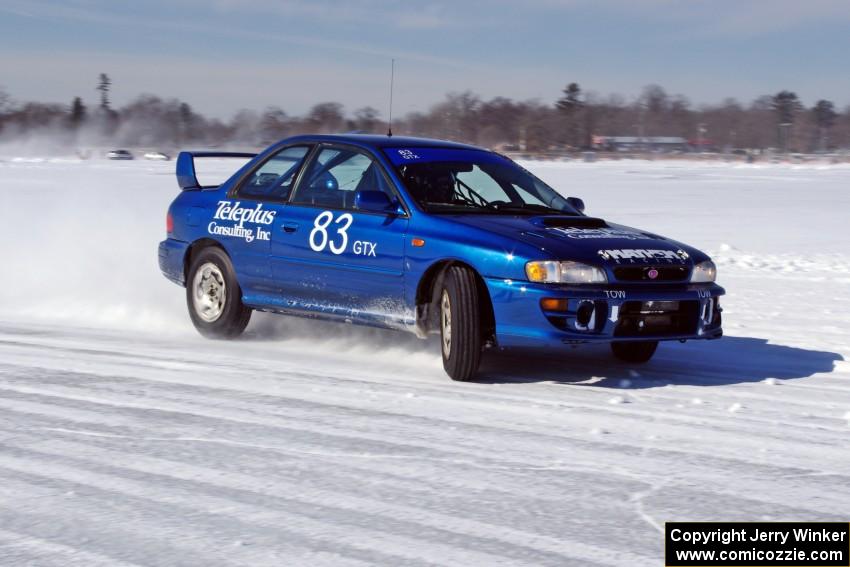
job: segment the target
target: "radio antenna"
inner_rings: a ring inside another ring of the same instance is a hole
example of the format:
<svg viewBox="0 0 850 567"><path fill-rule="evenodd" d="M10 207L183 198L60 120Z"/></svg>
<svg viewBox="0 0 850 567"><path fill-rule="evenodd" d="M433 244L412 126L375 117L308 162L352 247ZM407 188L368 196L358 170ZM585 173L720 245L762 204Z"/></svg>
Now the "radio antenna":
<svg viewBox="0 0 850 567"><path fill-rule="evenodd" d="M393 97L394 75L394 57L391 61L391 79L390 83L389 104L389 110L388 129L387 136L392 138L392 117Z"/></svg>

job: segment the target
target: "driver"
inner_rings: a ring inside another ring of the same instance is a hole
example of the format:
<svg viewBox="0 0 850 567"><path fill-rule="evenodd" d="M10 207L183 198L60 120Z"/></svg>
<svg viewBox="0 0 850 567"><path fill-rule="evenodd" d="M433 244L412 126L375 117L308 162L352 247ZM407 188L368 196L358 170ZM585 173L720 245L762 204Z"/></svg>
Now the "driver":
<svg viewBox="0 0 850 567"><path fill-rule="evenodd" d="M421 203L450 204L454 202L455 192L455 180L451 170L434 168L432 164L410 164L405 169L403 178L406 185L414 198Z"/></svg>

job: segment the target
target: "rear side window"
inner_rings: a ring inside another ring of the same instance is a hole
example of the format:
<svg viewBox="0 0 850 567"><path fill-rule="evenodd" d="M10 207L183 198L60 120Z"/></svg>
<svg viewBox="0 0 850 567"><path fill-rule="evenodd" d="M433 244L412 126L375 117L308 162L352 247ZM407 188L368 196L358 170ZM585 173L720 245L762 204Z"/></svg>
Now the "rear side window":
<svg viewBox="0 0 850 567"><path fill-rule="evenodd" d="M382 191L393 199L393 194L380 165L369 156L356 149L327 147L322 149L310 163L295 194L291 199L291 203L317 206L336 209L355 209L355 196L358 191Z"/></svg>
<svg viewBox="0 0 850 567"><path fill-rule="evenodd" d="M239 188L238 195L242 197L257 199L265 199L277 201L284 201L288 199L296 176L309 150L309 146L293 146L281 150L252 172Z"/></svg>

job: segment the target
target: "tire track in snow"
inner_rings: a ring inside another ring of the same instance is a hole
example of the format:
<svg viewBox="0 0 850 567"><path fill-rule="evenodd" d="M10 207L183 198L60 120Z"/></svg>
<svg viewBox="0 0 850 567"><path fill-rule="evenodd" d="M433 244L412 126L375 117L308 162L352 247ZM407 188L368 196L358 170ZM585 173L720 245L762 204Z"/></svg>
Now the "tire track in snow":
<svg viewBox="0 0 850 567"><path fill-rule="evenodd" d="M233 516L234 521L268 522L268 526L280 525L283 530L366 548L371 552L389 553L399 559L429 562L428 557L435 557L437 565L447 561L454 564L481 565L504 563L509 559L531 565L558 565L571 558L611 565L633 565L650 559L623 551L615 552L574 541L554 539L491 524L483 524L385 502L379 502L329 491L318 491L276 483L272 485L258 478L230 471L226 479L214 469L135 454L131 464L116 465L122 454L82 444L46 442L35 449L14 451L19 454L0 456L0 468L7 468L32 475L55 478L158 502L207 510L221 508ZM127 472L141 473L151 478L166 477L168 482L138 482L125 476ZM189 494L176 495L183 483L190 487ZM427 548L415 545L414 534ZM488 545L494 547L493 554L485 550ZM101 474L102 469L108 469L111 474ZM267 507L272 504L279 504L272 510Z"/></svg>
<svg viewBox="0 0 850 567"><path fill-rule="evenodd" d="M661 471L649 471L646 473L650 475L655 474L666 474L663 470L667 465L660 467ZM594 453L598 458L598 452L595 448L589 452L588 459L589 461L593 459ZM652 457L657 458L665 454L662 452L657 452L653 451ZM739 489L746 491L749 487L745 485L740 487L740 479L739 481ZM755 490L754 494L758 494L758 483L755 484L757 485L753 487ZM710 485L712 480L706 478L706 483ZM755 471L751 474L755 478L757 475ZM769 472L772 469L768 467L766 470ZM774 499L774 508L777 502ZM324 444L323 442L319 442L320 446ZM678 459L681 464L681 459ZM798 470L793 472L799 472ZM799 513L802 510L798 510Z"/></svg>
<svg viewBox="0 0 850 567"><path fill-rule="evenodd" d="M463 400L456 400L459 392L435 387L429 384L427 390L429 396L436 396L450 404L463 404L467 406L471 403L478 406L485 406L490 403L510 404L509 410L516 412L525 406L525 415L534 414L540 406L573 410L578 409L585 410L591 415L605 412L634 417L642 414L648 421L675 420L701 426L710 423L718 430L725 430L730 433L739 432L743 421L758 420L758 418L749 417L750 412L746 412L743 417L738 416L733 424L728 415L718 418L703 413L696 418L691 412L681 414L666 406L661 413L650 404L642 404L648 408L644 410L639 406L631 406L627 411L621 407L612 407L606 404L581 402L578 398L583 394L574 387L569 390L570 399L554 402L550 400L512 395L496 395L474 396L470 394L461 394ZM258 388L262 394L263 390L279 391L283 388L289 388L288 396L296 395L303 400L318 399L325 403L331 394L327 389L329 380L335 380L332 385L352 389L343 391L339 396L341 404L351 403L349 398L363 395L362 388L358 388L353 384L362 384L351 378L338 379L323 377L320 383L323 387L320 394L311 394L311 390L317 390L315 380L300 382L304 375L300 373L294 374L279 373L272 379L263 381L266 386ZM814 428L820 431L827 429L822 422L817 424L809 424L798 420L783 436L794 435L797 429ZM409 392L410 384L402 386L381 384L390 392L403 395L405 390ZM749 398L745 394L738 394L726 403L736 400L747 400L760 401L765 399L764 394ZM774 401L794 405L797 396L779 396ZM842 435L843 424L839 421L841 413L836 411L832 421L840 428L837 432ZM196 378L189 378L185 382L195 385L203 381ZM769 415L761 419L773 425L778 425ZM664 399L663 394L653 394L650 400ZM306 386L311 383L315 386L311 388L307 387L297 388L301 385ZM637 395L626 389L625 395ZM256 390L243 383L246 387L239 391L250 389ZM228 382L218 379L219 386ZM594 392L593 397L598 399L600 394ZM247 372L246 379L250 379L251 373ZM171 385L173 380L162 382ZM591 390L583 387L578 390ZM368 386L377 386L370 382ZM671 400L682 400L674 397ZM607 396L607 391L601 394ZM389 394L384 391L384 396Z"/></svg>
<svg viewBox="0 0 850 567"><path fill-rule="evenodd" d="M274 401L288 407L301 404L314 411L293 417L271 413L271 421L262 421L270 414L253 406L241 407L237 398L231 405L227 390L220 391L227 407L217 406L211 409L193 402L181 404L158 398L150 392L141 402L93 395L84 389L62 394L56 391L64 389L53 386L53 390L36 387L17 387L20 391L59 399L64 397L82 403L97 403L144 410L153 402L158 410L171 410L192 415L269 425L275 424L288 429L303 429L303 423L314 418L315 408L326 408L333 411L333 417L338 419L340 411L346 410L347 394L334 401L332 392L325 390L313 395L287 391L287 396L294 393L298 398L272 396ZM761 435L761 444L780 440L786 444L795 443L789 450L803 465L813 459L821 459L823 465L828 465L830 457L824 458L822 451L806 432L793 430L789 431L778 422L766 420L768 428L750 429L747 436L739 435L744 429L740 420L730 418L726 412L723 418L683 416L659 416L651 410L641 410L634 407L610 409L607 404L599 410L617 418L623 431L637 426L627 421L649 421L642 426L661 431L669 430L663 423L670 420L677 422L675 431L680 437L699 436L708 424L714 432L724 432L733 436L726 437L720 450L733 453L733 458L741 458L741 450L757 451L759 447L753 434ZM451 410L460 403L449 398L447 409L434 406L393 408L393 411L376 410L375 404L357 407L355 411L367 411L373 420L379 415L429 430L433 427L472 426L493 430L500 435L539 437L556 441L587 442L582 422L596 410L592 405L578 407L587 411L573 416L574 411L556 412L544 427L532 427L520 420L520 415L540 414L541 408L527 408L514 418L517 422L508 422L504 416L500 416L500 423L490 423L485 419L464 419L460 410ZM831 429L833 436L823 436L831 430L819 425L818 442L827 446L840 445L844 440L844 424L836 419L841 426ZM343 426L314 425L310 430L320 430L336 436L348 437L357 426L349 421ZM604 437L596 443L645 442L619 435L616 441L607 441ZM412 438L419 439L427 448L429 432L405 438L407 444ZM386 443L385 432L376 438L360 431L357 438L371 438ZM845 462L840 455L833 455L837 466ZM681 447L682 452L693 453L695 448ZM517 412L516 408L504 408L505 413ZM279 380L279 389L286 384L286 380ZM7 385L6 390L16 391L16 387ZM464 447L466 451L474 451L476 447ZM490 410L493 405L483 404Z"/></svg>
<svg viewBox="0 0 850 567"><path fill-rule="evenodd" d="M0 561L5 565L36 565L40 567L141 567L141 563L130 563L108 556L33 536L14 532L0 528Z"/></svg>

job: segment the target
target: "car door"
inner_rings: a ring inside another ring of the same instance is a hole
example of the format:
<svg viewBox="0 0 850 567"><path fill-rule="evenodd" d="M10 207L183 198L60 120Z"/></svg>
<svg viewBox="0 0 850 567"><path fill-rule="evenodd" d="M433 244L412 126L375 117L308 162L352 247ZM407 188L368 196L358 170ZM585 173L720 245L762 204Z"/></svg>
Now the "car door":
<svg viewBox="0 0 850 567"><path fill-rule="evenodd" d="M289 202L275 220L272 241L272 272L282 294L293 307L361 318L383 318L387 315L401 315L403 310L403 268L408 216L403 209L378 213L361 210L356 205L358 191L382 191L394 202L400 202L381 165L364 150L348 146L324 144L315 149L304 170Z"/></svg>
<svg viewBox="0 0 850 567"><path fill-rule="evenodd" d="M284 148L271 155L244 177L229 194L227 199L218 201L213 212L212 228L227 237L227 247L241 286L249 303L264 302L261 298L278 293L278 288L273 279L270 260L273 224L289 197L297 175L312 146L303 144Z"/></svg>

